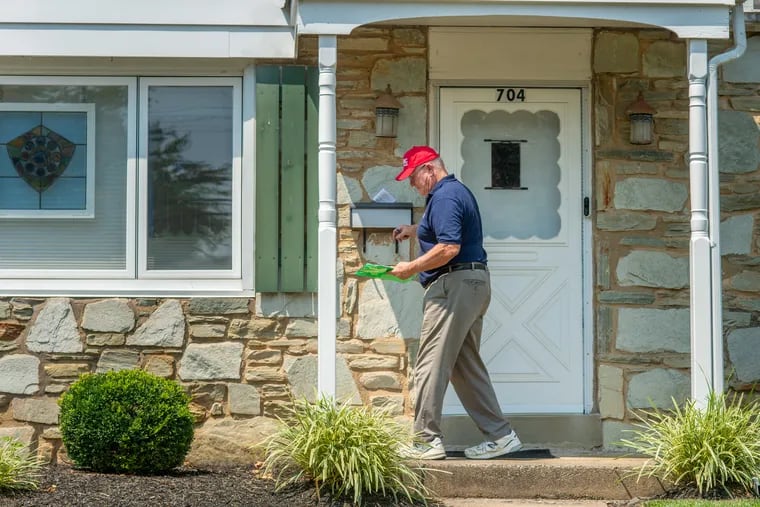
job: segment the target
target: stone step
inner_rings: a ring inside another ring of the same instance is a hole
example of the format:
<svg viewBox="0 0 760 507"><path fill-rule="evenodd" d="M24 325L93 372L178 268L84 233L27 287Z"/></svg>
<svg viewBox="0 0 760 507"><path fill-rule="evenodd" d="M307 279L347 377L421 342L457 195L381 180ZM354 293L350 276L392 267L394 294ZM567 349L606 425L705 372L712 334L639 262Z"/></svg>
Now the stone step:
<svg viewBox="0 0 760 507"><path fill-rule="evenodd" d="M538 498L555 499L583 499L624 500L656 496L665 491L659 480L645 477L638 479L638 472L645 458L598 456L562 456L545 459L513 459L471 460L459 458L449 458L445 460L421 462L423 466L431 470L426 479L426 485L440 498L534 499Z"/></svg>

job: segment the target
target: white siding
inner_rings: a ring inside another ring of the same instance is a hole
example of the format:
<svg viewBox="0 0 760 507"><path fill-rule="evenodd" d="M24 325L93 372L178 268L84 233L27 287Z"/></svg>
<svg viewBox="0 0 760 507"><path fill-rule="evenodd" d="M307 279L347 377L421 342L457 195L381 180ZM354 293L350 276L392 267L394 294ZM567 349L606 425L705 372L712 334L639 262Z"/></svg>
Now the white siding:
<svg viewBox="0 0 760 507"><path fill-rule="evenodd" d="M126 2L118 0L41 0L3 2L3 23L97 24L176 25L275 26L289 26L289 13L284 8L285 0L177 0L130 0Z"/></svg>
<svg viewBox="0 0 760 507"><path fill-rule="evenodd" d="M61 25L44 26L36 25L0 25L0 40L4 41L0 51L0 55L11 56L126 57L201 58L261 58L270 57L286 58L295 56L295 35L289 28L260 30L253 26L248 30L209 29L196 27L121 27L117 29L113 26Z"/></svg>

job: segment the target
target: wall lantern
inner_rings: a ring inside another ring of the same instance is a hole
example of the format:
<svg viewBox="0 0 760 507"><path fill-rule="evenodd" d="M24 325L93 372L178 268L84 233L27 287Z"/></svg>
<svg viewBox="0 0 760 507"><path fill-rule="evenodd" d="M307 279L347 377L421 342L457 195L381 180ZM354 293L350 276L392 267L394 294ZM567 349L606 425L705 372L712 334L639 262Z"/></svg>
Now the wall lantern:
<svg viewBox="0 0 760 507"><path fill-rule="evenodd" d="M653 116L656 111L643 99L643 95L640 91L637 100L630 105L626 111L629 117L630 123L630 143L638 145L651 144L653 139L653 125L654 123Z"/></svg>
<svg viewBox="0 0 760 507"><path fill-rule="evenodd" d="M385 92L379 95L375 102L376 124L376 137L397 137L399 110L403 106L392 94L391 86L388 84Z"/></svg>

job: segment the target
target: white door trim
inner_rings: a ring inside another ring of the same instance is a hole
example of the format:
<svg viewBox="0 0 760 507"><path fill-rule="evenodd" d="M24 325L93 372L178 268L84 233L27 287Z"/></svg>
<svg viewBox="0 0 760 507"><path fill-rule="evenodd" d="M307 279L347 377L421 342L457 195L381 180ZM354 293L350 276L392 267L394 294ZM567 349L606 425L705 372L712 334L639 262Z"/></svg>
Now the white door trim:
<svg viewBox="0 0 760 507"><path fill-rule="evenodd" d="M592 218L594 207L594 199L591 191L593 182L592 177L591 113L590 86L589 82L565 81L542 82L511 80L507 83L488 80L430 80L428 84L428 123L430 127L428 134L428 143L435 148L440 148L440 89L446 87L483 87L497 85L507 87L544 88L579 88L581 92L581 112L582 194L579 198L589 198L589 215L582 218L582 254L583 258L582 271L583 275L582 286L583 308L583 387L584 413L591 413L594 407L594 329L595 309L593 297L594 271Z"/></svg>
<svg viewBox="0 0 760 507"><path fill-rule="evenodd" d="M592 158L593 154L591 136L591 104L589 87L584 85L581 90L582 186L582 194L584 199L588 199L588 214L582 218L583 293L582 291L584 327L583 331L584 369L584 413L591 413L594 406L594 389L595 379L594 356L595 328L594 279L595 281L593 239L593 220L595 205L592 174Z"/></svg>

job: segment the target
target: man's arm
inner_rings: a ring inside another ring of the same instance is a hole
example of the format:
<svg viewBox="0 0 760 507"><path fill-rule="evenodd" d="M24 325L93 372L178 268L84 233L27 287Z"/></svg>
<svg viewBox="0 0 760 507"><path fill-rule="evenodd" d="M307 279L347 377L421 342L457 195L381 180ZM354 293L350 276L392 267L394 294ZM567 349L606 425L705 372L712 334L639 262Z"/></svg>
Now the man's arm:
<svg viewBox="0 0 760 507"><path fill-rule="evenodd" d="M446 264L460 252L460 245L439 243L434 246L425 254L410 262L399 262L389 273L399 278L405 279L410 277L419 272L431 270Z"/></svg>

